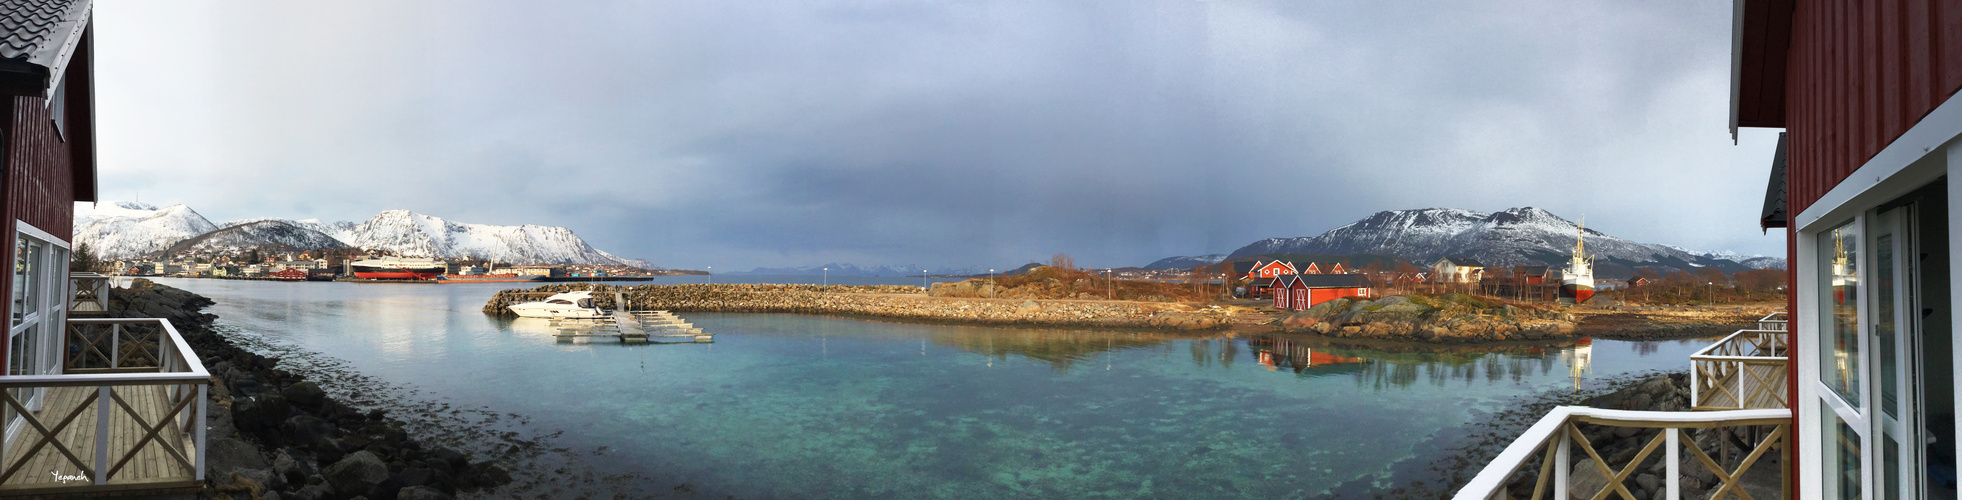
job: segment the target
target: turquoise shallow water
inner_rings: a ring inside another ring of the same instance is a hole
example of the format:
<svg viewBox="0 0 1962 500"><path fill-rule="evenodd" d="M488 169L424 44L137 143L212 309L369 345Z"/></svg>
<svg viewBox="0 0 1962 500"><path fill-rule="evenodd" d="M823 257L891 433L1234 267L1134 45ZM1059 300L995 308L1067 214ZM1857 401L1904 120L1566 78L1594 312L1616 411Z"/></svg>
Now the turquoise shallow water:
<svg viewBox="0 0 1962 500"><path fill-rule="evenodd" d="M717 338L713 345L556 344L543 323L486 317L478 309L501 285L390 285L343 283L282 283L181 279L159 281L214 298L221 324L346 363L348 368L455 404L523 415L535 426L566 431L555 440L604 473L634 472L662 484L686 483L699 492L754 498L837 497L860 498L1272 498L1335 495L1390 476L1392 470L1436 458L1433 436L1502 409L1514 398L1575 385L1580 381L1659 369L1681 370L1702 342L1594 342L1591 346L1407 352L1352 349L1282 339L917 325L795 315L683 314Z"/></svg>

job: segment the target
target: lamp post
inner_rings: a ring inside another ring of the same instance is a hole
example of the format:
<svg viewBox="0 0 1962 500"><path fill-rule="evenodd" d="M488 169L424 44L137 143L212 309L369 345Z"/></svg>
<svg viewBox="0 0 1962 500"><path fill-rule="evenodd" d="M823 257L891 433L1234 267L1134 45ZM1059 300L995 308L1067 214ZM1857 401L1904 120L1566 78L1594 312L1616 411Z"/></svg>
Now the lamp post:
<svg viewBox="0 0 1962 500"><path fill-rule="evenodd" d="M707 276L708 284L712 285L713 281L712 266L706 266L706 271L708 274Z"/></svg>
<svg viewBox="0 0 1962 500"><path fill-rule="evenodd" d="M1706 281L1706 302L1714 302L1713 291L1713 282Z"/></svg>
<svg viewBox="0 0 1962 500"><path fill-rule="evenodd" d="M1109 288L1109 293L1108 300L1114 300L1114 274L1113 269L1107 268L1107 285Z"/></svg>
<svg viewBox="0 0 1962 500"><path fill-rule="evenodd" d="M828 286L828 266L823 268L823 278L820 286Z"/></svg>
<svg viewBox="0 0 1962 500"><path fill-rule="evenodd" d="M994 276L995 270L991 268L989 271L990 273L990 297L991 299L995 297L995 283Z"/></svg>
<svg viewBox="0 0 1962 500"><path fill-rule="evenodd" d="M930 290L928 279L929 279L927 270L922 270L922 282L923 294Z"/></svg>

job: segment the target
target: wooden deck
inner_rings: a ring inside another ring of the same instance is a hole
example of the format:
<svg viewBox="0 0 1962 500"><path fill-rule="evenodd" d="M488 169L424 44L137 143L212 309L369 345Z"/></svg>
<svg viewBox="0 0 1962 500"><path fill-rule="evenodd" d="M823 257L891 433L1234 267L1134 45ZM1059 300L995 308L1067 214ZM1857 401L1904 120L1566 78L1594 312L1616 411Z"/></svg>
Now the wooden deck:
<svg viewBox="0 0 1962 500"><path fill-rule="evenodd" d="M92 484L92 477L52 443L41 447L30 456L26 455L44 435L31 426L24 426L8 444L1 472L27 461L0 485L0 497L79 494L98 495L137 489L144 494L199 491L203 486L192 467L183 462L195 463L194 442L181 430L164 386L158 385L114 386L114 394L130 408L111 400L107 467L114 472L103 485ZM47 388L42 410L34 418L51 430L68 418L74 419L58 431L58 442L84 464L93 464L97 456L96 439L98 428L97 388L92 386ZM143 440L162 419L162 427L153 442ZM166 443L182 455L176 456L158 444ZM181 411L195 412L195 400ZM141 448L131 457L130 452L141 444ZM132 418L130 409L141 417ZM115 465L126 460L119 469Z"/></svg>

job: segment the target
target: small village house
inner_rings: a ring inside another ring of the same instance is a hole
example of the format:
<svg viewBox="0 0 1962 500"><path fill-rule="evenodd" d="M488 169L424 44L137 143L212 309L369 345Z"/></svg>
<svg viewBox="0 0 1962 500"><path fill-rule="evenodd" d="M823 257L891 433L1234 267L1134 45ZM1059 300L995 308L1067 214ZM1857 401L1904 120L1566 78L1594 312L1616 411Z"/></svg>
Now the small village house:
<svg viewBox="0 0 1962 500"><path fill-rule="evenodd" d="M1371 285L1365 276L1353 274L1295 274L1281 277L1275 281L1274 307L1282 309L1303 310L1333 299L1348 297L1372 297Z"/></svg>
<svg viewBox="0 0 1962 500"><path fill-rule="evenodd" d="M1448 256L1441 258L1432 264L1430 275L1435 283L1477 283L1482 280L1485 266L1474 259L1459 257Z"/></svg>

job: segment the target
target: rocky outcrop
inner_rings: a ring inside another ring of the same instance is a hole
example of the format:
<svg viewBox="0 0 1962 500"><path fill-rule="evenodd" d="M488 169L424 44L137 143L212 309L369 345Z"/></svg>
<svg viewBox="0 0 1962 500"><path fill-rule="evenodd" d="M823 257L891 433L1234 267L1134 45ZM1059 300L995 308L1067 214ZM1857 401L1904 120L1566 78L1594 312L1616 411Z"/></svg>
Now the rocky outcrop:
<svg viewBox="0 0 1962 500"><path fill-rule="evenodd" d="M505 290L492 297L483 310L489 314L508 314L508 304L536 300L543 294L579 290L593 290L598 307L615 308L613 293L623 293L631 309L681 312L781 313L853 316L928 322L1020 326L1202 330L1230 326L1234 315L1246 309L1234 307L1201 307L1179 304L1114 301L943 298L922 296L920 287L880 285L871 286L764 284L712 284L615 286L603 284L579 283L546 285L531 289Z"/></svg>
<svg viewBox="0 0 1962 500"><path fill-rule="evenodd" d="M363 496L370 499L439 498L511 482L507 472L487 461L474 461L462 453L441 447L429 447L408 436L403 424L380 410L361 412L325 393L318 384L276 367L279 360L248 352L210 329L215 316L200 312L211 300L185 291L138 279L131 287L111 293L110 317L155 317L169 320L206 365L213 379L208 405L207 474L213 496L237 498L339 499Z"/></svg>
<svg viewBox="0 0 1962 500"><path fill-rule="evenodd" d="M1286 332L1309 333L1338 338L1360 338L1451 343L1498 341L1541 341L1570 339L1578 337L1573 316L1559 312L1507 304L1490 303L1461 294L1447 294L1436 296L1393 296L1375 300L1359 299L1334 299L1284 317L1277 322Z"/></svg>

